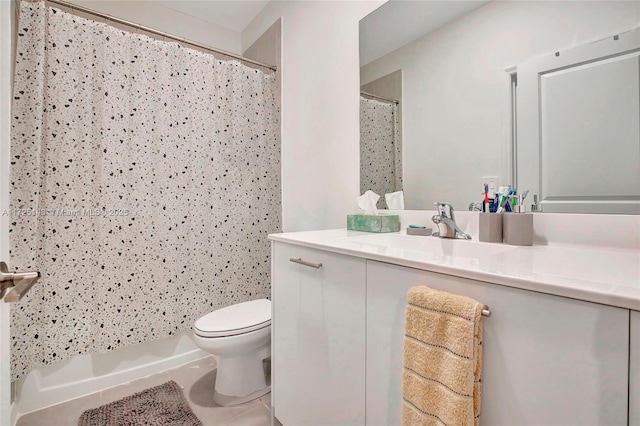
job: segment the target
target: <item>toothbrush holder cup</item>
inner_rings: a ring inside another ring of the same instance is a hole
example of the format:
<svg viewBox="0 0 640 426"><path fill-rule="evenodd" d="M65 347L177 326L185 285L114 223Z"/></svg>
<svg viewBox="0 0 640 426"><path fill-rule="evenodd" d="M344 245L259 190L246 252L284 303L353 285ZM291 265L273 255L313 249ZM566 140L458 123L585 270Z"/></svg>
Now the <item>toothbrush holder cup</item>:
<svg viewBox="0 0 640 426"><path fill-rule="evenodd" d="M486 242L503 243L503 221L502 214L488 213L479 213L479 241Z"/></svg>
<svg viewBox="0 0 640 426"><path fill-rule="evenodd" d="M529 213L503 213L503 235L504 243L511 245L526 246L531 246L533 243L533 215Z"/></svg>

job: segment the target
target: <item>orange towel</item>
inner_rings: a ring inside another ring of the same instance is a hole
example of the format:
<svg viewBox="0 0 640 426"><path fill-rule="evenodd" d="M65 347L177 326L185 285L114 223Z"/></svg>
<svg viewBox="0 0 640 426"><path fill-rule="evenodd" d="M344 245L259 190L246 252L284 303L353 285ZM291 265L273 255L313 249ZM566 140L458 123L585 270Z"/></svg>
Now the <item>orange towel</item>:
<svg viewBox="0 0 640 426"><path fill-rule="evenodd" d="M468 297L455 295L420 286L409 289L406 316L404 350L403 396L402 422L404 426L432 425L461 426L479 425L482 382L482 304Z"/></svg>

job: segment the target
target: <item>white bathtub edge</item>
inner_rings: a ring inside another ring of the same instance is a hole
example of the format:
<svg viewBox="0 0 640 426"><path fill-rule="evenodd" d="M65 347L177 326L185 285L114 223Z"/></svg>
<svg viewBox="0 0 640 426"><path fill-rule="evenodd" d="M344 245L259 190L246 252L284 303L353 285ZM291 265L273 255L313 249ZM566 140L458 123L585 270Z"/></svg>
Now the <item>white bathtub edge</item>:
<svg viewBox="0 0 640 426"><path fill-rule="evenodd" d="M98 355L80 355L65 361L33 370L26 376L12 383L12 420L29 413L54 405L65 402L174 368L211 355L197 347L190 337L189 331L170 338L145 343ZM96 370L104 372L96 375Z"/></svg>

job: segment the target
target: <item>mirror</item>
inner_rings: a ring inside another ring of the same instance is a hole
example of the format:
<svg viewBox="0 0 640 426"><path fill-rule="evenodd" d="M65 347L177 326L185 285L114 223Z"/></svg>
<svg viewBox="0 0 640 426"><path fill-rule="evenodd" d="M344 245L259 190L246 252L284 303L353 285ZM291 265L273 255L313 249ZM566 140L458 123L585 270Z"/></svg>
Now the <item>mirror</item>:
<svg viewBox="0 0 640 426"><path fill-rule="evenodd" d="M517 106L516 173L519 186L524 186L539 194L541 211L556 212L640 214L640 30L633 30L608 38L536 58L518 66Z"/></svg>
<svg viewBox="0 0 640 426"><path fill-rule="evenodd" d="M528 212L534 192L547 197L538 183L549 176L518 179L530 160L517 154L513 147L520 130L516 125L520 100L518 67L539 57L548 56L631 30L640 22L640 10L635 2L614 1L602 2L572 1L541 2L535 1L500 1L488 2L466 1L397 1L391 0L360 21L361 90L374 95L399 101L398 107L399 135L402 148L402 187L406 209L432 209L434 201L449 201L458 210L467 210L470 203L482 200L483 184L490 180L498 186L521 183L520 191L532 190L526 201ZM633 143L628 144L624 161L612 154L607 157L612 170L633 165L640 168L640 156L633 159ZM633 203L640 200L632 191L622 191L621 197L632 200L632 206L623 213L640 213ZM618 185L629 188L636 184L634 172L621 175ZM580 143L571 143L562 155L584 156ZM564 211L587 212L613 212L594 209L574 208L575 203L567 202ZM575 190L576 186L564 185L563 190ZM571 121L557 115L557 122ZM566 199L581 195L564 193ZM551 211L543 204L543 211Z"/></svg>

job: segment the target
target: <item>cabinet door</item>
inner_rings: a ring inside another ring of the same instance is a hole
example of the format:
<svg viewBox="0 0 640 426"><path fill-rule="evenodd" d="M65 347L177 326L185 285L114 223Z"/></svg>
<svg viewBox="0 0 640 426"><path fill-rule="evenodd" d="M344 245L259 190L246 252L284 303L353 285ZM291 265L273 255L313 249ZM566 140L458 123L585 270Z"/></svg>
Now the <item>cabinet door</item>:
<svg viewBox="0 0 640 426"><path fill-rule="evenodd" d="M297 246L276 242L273 251L274 275L272 289L274 312L272 332L273 354L273 393L274 415L284 425L363 425L365 413L365 260ZM318 269L291 262L292 258L323 265Z"/></svg>
<svg viewBox="0 0 640 426"><path fill-rule="evenodd" d="M631 311L630 324L630 366L629 409L629 426L640 426L640 312L636 311Z"/></svg>
<svg viewBox="0 0 640 426"><path fill-rule="evenodd" d="M492 316L484 318L482 411L480 421L481 425L627 425L627 397L629 334L629 311L607 306L381 263L367 261L367 424L388 426L401 424L401 383L403 363L402 359L406 294L409 288L419 285L471 297L491 307Z"/></svg>

